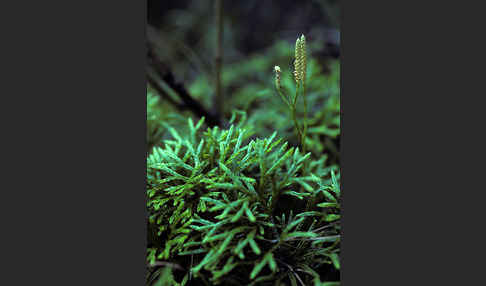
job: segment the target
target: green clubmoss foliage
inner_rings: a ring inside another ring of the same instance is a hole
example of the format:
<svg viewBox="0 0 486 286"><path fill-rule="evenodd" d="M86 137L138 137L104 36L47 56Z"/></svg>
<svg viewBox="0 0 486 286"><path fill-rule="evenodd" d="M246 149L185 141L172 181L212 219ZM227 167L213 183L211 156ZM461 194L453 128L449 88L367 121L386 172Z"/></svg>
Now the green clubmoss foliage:
<svg viewBox="0 0 486 286"><path fill-rule="evenodd" d="M163 147L155 146L147 159L147 185L149 220L149 229L153 232L147 259L152 264L161 261L186 261L179 258L189 256L192 263L180 283L184 285L191 279L205 281L211 285L264 285L264 281L291 281L295 279L306 281L321 281L317 270L325 264L332 264L338 268L339 225L334 222L339 219L339 184L332 170L330 183L325 179L331 169L322 168L322 161L309 164L310 171L319 171L304 177L300 176L304 161L309 160L311 153L303 154L277 137L277 132L267 138L249 140L247 130L233 126L224 131L216 127L200 133L203 119L196 124L189 118L188 123L189 134L185 138L172 128L168 128L173 140L166 140ZM299 203L307 200L312 203Z"/></svg>

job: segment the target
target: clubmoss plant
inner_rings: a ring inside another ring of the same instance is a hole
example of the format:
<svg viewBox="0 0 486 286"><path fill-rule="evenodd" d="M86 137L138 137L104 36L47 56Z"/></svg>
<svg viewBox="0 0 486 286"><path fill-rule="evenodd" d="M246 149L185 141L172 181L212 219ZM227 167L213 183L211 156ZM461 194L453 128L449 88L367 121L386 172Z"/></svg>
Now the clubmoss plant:
<svg viewBox="0 0 486 286"><path fill-rule="evenodd" d="M340 224L340 204L339 169L330 153L323 153L327 140L339 137L339 104L338 81L339 69L332 69L332 74L324 76L315 60L307 61L306 40L303 34L296 42L292 75L275 66L275 87L282 100L259 91L262 86L247 84L244 90L227 99L246 103L249 113L234 110L228 129L205 128L204 118L195 123L191 118L184 118L184 126L180 125L180 118L171 121L157 97L147 94L147 136L150 147L147 162L148 247L147 252L148 272L147 285L270 285L325 285L339 285ZM233 69L233 73L251 72L255 65ZM263 58L248 62L269 64L273 61ZM292 125L288 126L287 110L290 115L297 138L293 135ZM201 96L207 92L196 85L190 92L199 90ZM283 51L288 50L288 45L281 47ZM246 81L245 77L234 78Z"/></svg>
<svg viewBox="0 0 486 286"><path fill-rule="evenodd" d="M339 209L337 177L331 172L331 181L326 176L330 171L321 168L323 160L310 162L309 168L316 171L302 177L304 162L310 161L310 153L305 154L278 138L276 132L266 139L250 138L250 134L241 123L231 125L229 129L210 128L202 133L203 119L196 124L190 118L187 123L189 132L185 137L172 128L167 128L173 139L164 141L163 147L155 146L147 159L147 184L149 223L149 245L147 259L152 268L148 281L169 285L286 285L319 285L331 267L339 268L337 256L339 252L339 227L337 223Z"/></svg>

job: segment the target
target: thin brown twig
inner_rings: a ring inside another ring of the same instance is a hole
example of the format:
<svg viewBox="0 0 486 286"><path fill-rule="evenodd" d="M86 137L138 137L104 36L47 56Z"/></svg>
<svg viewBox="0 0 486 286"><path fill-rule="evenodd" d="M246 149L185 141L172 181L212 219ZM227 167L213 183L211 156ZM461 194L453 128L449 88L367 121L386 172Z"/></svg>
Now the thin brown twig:
<svg viewBox="0 0 486 286"><path fill-rule="evenodd" d="M154 76L147 72L147 80L151 87L157 91L157 92L160 96L178 109L181 110L185 109L184 105L175 101L175 100L166 94L165 92L157 82L156 78Z"/></svg>
<svg viewBox="0 0 486 286"><path fill-rule="evenodd" d="M148 64L157 75L157 79L153 74L148 73L147 77L150 84L166 99L168 96L158 81L161 80L167 84L181 100L183 104L178 104L173 100L168 100L171 104L175 105L178 109L182 110L186 109L192 111L197 117L205 117L206 123L210 126L221 126L221 121L219 116L210 112L198 101L193 98L181 83L176 83L174 76L168 67L160 59L155 52L155 43L159 41L156 37L156 33L147 33L148 41ZM152 28L148 30L154 30Z"/></svg>

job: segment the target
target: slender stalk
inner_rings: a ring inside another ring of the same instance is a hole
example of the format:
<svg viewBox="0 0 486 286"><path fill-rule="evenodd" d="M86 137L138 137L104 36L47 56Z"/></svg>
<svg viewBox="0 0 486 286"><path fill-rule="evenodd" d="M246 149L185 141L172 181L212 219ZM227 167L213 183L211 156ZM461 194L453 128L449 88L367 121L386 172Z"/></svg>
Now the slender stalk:
<svg viewBox="0 0 486 286"><path fill-rule="evenodd" d="M216 94L214 103L216 111L220 116L223 116L224 108L224 99L222 91L221 73L223 53L222 47L223 25L223 21L222 16L223 12L222 1L224 0L216 0L215 5L216 24L217 34L216 52L215 61L215 78Z"/></svg>
<svg viewBox="0 0 486 286"><path fill-rule="evenodd" d="M296 108L295 106L291 106L291 113L292 119L294 123L297 133L299 141L300 142L302 143L302 132L299 126L296 116Z"/></svg>
<svg viewBox="0 0 486 286"><path fill-rule="evenodd" d="M302 138L302 145L304 156L306 152L306 145L305 140L306 142L307 126L307 102L306 97L305 84L303 84L303 93L304 111L304 126Z"/></svg>
<svg viewBox="0 0 486 286"><path fill-rule="evenodd" d="M307 106L306 93L305 86L305 82L303 82L303 92L304 112L304 128L302 138L302 142L303 154L305 155L307 151L306 146L306 142L308 121ZM306 176L308 163L308 160L304 160L302 172L303 176ZM309 210L310 206L314 204L314 198L310 198L312 199L309 199L306 206L306 210Z"/></svg>
<svg viewBox="0 0 486 286"><path fill-rule="evenodd" d="M301 146L302 148L302 140L303 136L302 131L298 122L296 113L297 111L297 105L299 94L299 84L297 81L296 89L296 93L293 100L293 104L290 105L292 119L294 123L296 129L298 133L298 139Z"/></svg>
<svg viewBox="0 0 486 286"><path fill-rule="evenodd" d="M305 142L307 134L307 103L305 91L305 84L303 84L303 88L304 112L304 127L302 143L303 147L303 153L305 156L306 152L306 146ZM309 211L311 207L314 203L315 197L310 197L306 204L306 211ZM307 160L304 160L303 164L302 173L303 176L306 176L307 170L307 164L308 164Z"/></svg>
<svg viewBox="0 0 486 286"><path fill-rule="evenodd" d="M277 88L277 91L280 96L285 103L286 103L290 110L291 116L294 123L295 129L296 129L299 142L301 143L302 133L296 117L296 102L298 94L298 91L296 91L296 97L295 95L294 100L292 103L291 99L287 100L288 97L284 94L280 88Z"/></svg>
<svg viewBox="0 0 486 286"><path fill-rule="evenodd" d="M286 104L290 109L291 106L290 104L284 95L279 88L278 90L277 88L277 91L281 97L281 98Z"/></svg>

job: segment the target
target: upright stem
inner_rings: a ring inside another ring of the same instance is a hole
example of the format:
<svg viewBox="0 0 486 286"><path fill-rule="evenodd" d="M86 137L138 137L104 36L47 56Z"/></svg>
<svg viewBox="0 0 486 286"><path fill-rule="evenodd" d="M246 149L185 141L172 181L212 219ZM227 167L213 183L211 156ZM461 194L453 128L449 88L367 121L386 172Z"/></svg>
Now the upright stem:
<svg viewBox="0 0 486 286"><path fill-rule="evenodd" d="M305 144L307 129L307 102L306 97L305 86L304 84L302 85L303 91L304 110L304 125L302 139L302 145L304 156L306 152L306 142Z"/></svg>
<svg viewBox="0 0 486 286"><path fill-rule="evenodd" d="M305 95L305 86L303 82L301 84L297 83L296 90L296 95L293 102L293 106L291 106L292 116L295 125L298 132L299 138L299 142L300 142L303 153L305 154L306 150L306 146L305 142L307 130L307 101ZM304 118L303 129L301 129L296 118L297 101L301 90L302 90L302 94L304 103Z"/></svg>
<svg viewBox="0 0 486 286"><path fill-rule="evenodd" d="M215 61L215 76L216 94L214 103L216 111L220 116L223 116L224 97L222 92L221 73L222 62L223 54L222 46L223 24L223 20L222 13L223 15L222 2L224 0L216 0L215 7L216 22L217 36L217 41Z"/></svg>
<svg viewBox="0 0 486 286"><path fill-rule="evenodd" d="M297 89L296 96L293 101L289 98L287 101L287 96L279 89L277 89L278 94L280 95L282 99L290 109L292 119L297 133L298 139L299 142L302 143L302 132L298 123L296 116L296 102L298 94L298 90Z"/></svg>
<svg viewBox="0 0 486 286"><path fill-rule="evenodd" d="M302 133L299 126L298 122L296 118L296 109L295 105L293 106L291 106L291 113L292 119L294 123L297 133L299 141L302 142Z"/></svg>
<svg viewBox="0 0 486 286"><path fill-rule="evenodd" d="M303 153L305 156L306 152L306 144L305 144L307 129L307 104L305 87L305 83L303 83L303 90L304 110L304 127L302 143L303 147ZM306 211L309 211L310 207L314 204L314 198L312 197L307 201L306 206ZM306 176L307 166L307 161L309 160L304 160L303 165L303 176Z"/></svg>

